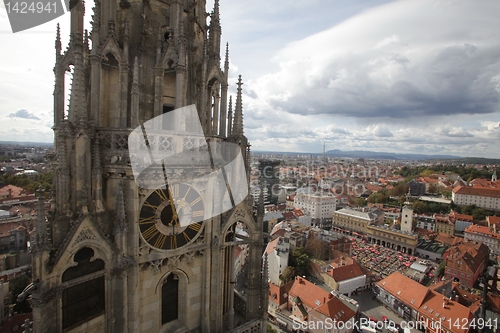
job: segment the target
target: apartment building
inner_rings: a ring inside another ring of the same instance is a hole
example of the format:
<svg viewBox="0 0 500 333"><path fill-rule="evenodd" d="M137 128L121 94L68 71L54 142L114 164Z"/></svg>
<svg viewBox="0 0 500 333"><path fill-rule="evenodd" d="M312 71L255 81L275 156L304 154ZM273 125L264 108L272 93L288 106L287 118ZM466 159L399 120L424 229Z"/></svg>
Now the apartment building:
<svg viewBox="0 0 500 333"><path fill-rule="evenodd" d="M383 225L384 221L384 212L376 208L366 208L368 207L358 208L347 207L334 212L332 218L332 225L343 229L347 229L352 231L359 232L366 234L367 232L367 226L371 224Z"/></svg>
<svg viewBox="0 0 500 333"><path fill-rule="evenodd" d="M491 255L496 256L500 254L500 233L497 232L496 226L494 223L492 227L483 226L477 225L471 225L464 230L464 239L468 240L482 243L488 247Z"/></svg>
<svg viewBox="0 0 500 333"><path fill-rule="evenodd" d="M482 243L468 241L451 247L444 253L443 257L446 262L444 279L452 279L468 287L473 287L480 274L482 274L488 262L489 254L489 250L487 246Z"/></svg>

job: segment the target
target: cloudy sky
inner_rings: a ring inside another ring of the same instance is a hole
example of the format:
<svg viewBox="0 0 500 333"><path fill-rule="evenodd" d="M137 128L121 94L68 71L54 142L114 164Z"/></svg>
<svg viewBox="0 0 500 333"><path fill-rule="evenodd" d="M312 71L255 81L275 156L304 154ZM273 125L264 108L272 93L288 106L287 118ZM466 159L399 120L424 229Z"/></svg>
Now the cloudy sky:
<svg viewBox="0 0 500 333"><path fill-rule="evenodd" d="M233 94L238 73L242 75L245 130L254 150L321 152L325 143L327 149L384 151L406 153L446 154L500 158L500 19L500 2L496 0L403 0L399 1L377 0L265 0L237 1L221 0L220 8L224 42L230 42L231 81ZM21 33L12 34L4 7L0 4L0 41L2 45L0 68L0 140L37 141L52 142L52 103L55 21ZM64 38L68 29L67 14L62 21ZM214 1L209 1L208 12Z"/></svg>

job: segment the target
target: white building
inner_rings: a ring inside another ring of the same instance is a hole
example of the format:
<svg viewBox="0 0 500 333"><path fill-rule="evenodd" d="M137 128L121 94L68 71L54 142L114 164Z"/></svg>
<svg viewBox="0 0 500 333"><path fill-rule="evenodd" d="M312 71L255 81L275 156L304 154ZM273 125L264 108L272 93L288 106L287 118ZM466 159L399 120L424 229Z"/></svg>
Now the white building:
<svg viewBox="0 0 500 333"><path fill-rule="evenodd" d="M269 281L279 286L281 283L279 278L288 265L288 259L290 251L290 246L289 239L282 237L277 237L277 238L268 243L265 252L268 256L268 275Z"/></svg>
<svg viewBox="0 0 500 333"><path fill-rule="evenodd" d="M452 190L452 200L455 204L460 206L475 205L482 208L490 210L500 210L500 190L496 189L490 189L477 187L465 186L461 186L456 188Z"/></svg>
<svg viewBox="0 0 500 333"><path fill-rule="evenodd" d="M337 203L337 199L330 195L306 194L296 194L294 200L294 207L299 208L303 211L309 213L313 221L318 220L331 221L332 215L335 212Z"/></svg>
<svg viewBox="0 0 500 333"><path fill-rule="evenodd" d="M496 256L500 254L500 234L497 232L495 224L492 228L484 226L476 225L469 225L464 231L464 237L466 240L470 240L482 243L488 247L490 251L490 255Z"/></svg>
<svg viewBox="0 0 500 333"><path fill-rule="evenodd" d="M457 205L474 205L485 209L500 211L500 182L497 178L496 171L495 171L490 181L486 179L474 179L469 186L458 186L453 189L452 194L452 201Z"/></svg>
<svg viewBox="0 0 500 333"><path fill-rule="evenodd" d="M252 186L250 189L250 193L253 198L254 205L257 205L259 201L261 190L260 186ZM268 200L268 189L265 187L263 187L264 192L263 195L264 202L267 202Z"/></svg>

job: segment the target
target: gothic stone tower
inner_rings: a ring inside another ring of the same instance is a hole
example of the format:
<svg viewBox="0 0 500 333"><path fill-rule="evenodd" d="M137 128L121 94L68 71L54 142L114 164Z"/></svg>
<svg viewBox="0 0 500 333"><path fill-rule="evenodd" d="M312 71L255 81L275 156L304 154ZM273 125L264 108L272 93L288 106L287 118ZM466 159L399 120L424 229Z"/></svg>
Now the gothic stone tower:
<svg viewBox="0 0 500 333"><path fill-rule="evenodd" d="M72 0L70 41L66 51L62 53L59 27L57 32L54 101L55 152L51 160L55 173L51 208L46 229L41 216L32 242L34 291L31 296L34 320L34 332L265 332L264 315L267 309L266 269L261 270L262 221L253 217L249 199L244 201L226 212L173 230L172 223L163 225L164 218L174 223L174 212L168 205L170 190L143 188L136 183L129 158L128 136L131 131L147 121L178 108L195 104L206 137L164 135L161 130L166 126L175 131L177 124L160 124L157 132L148 136L150 146L166 150L199 142L217 143L230 142L239 147L246 169L240 180L248 183L249 145L243 133L241 76L239 80L233 117L231 98L227 104L229 59L227 46L222 70L220 53L221 31L218 0L211 14L207 14L205 0L96 0L93 10L91 35L83 30L84 4L78 0ZM234 291L234 247L243 243L248 247L248 288L244 297ZM206 166L179 162L177 191L190 191L181 181L197 173L207 173ZM190 205L207 204L196 196L187 198ZM69 104L65 105L65 86L71 85ZM73 82L65 82L66 71L73 71ZM236 226L245 228L246 235L237 237ZM206 186L205 196L216 189ZM149 222L158 229L144 228Z"/></svg>

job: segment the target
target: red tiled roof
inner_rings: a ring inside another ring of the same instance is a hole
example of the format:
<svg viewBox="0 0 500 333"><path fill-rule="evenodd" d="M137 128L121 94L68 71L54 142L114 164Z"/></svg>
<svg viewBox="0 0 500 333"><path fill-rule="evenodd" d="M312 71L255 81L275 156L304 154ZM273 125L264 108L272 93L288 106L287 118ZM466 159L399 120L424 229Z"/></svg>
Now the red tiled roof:
<svg viewBox="0 0 500 333"><path fill-rule="evenodd" d="M360 267L354 262L350 264L329 269L328 270L327 272L336 282L343 281L356 277L364 275Z"/></svg>
<svg viewBox="0 0 500 333"><path fill-rule="evenodd" d="M266 254L271 254L275 249L278 243L279 239L279 237L277 237L271 241L267 244L266 250Z"/></svg>
<svg viewBox="0 0 500 333"><path fill-rule="evenodd" d="M276 237L284 237L284 236L286 232L286 230L281 228L279 229L277 229L274 233L273 232L271 236Z"/></svg>
<svg viewBox="0 0 500 333"><path fill-rule="evenodd" d="M500 239L500 234L496 233L492 233L494 232L489 228L491 227L476 225L471 225L463 231L469 233L474 234L480 234L488 237Z"/></svg>
<svg viewBox="0 0 500 333"><path fill-rule="evenodd" d="M327 300L327 302L321 305L317 308L315 310L324 315L332 319L334 319L338 322L346 322L355 315L355 312L346 305L338 298L330 294L331 298Z"/></svg>
<svg viewBox="0 0 500 333"><path fill-rule="evenodd" d="M469 241L454 246L447 249L443 255L443 259L448 261L455 261L461 259L467 266L471 272L475 273L481 266L484 262L488 260L489 254L489 250L487 246L482 243L480 243Z"/></svg>
<svg viewBox="0 0 500 333"><path fill-rule="evenodd" d="M494 181L496 182L491 181L491 179L480 178L476 178L470 182L471 186L478 187L489 188L493 188L499 190L500 190L500 181Z"/></svg>
<svg viewBox="0 0 500 333"><path fill-rule="evenodd" d="M441 319L442 326L453 332L464 333L469 329L462 325L453 325L457 319L461 322L467 319L467 323L471 323L473 316L470 309L455 301L450 300L442 295L434 291L429 291L423 303L418 310L421 314L438 323Z"/></svg>
<svg viewBox="0 0 500 333"><path fill-rule="evenodd" d="M456 245L464 241L465 240L461 237L458 237L444 233L438 233L437 237L435 239L436 241L441 243L444 244L452 246L452 245Z"/></svg>
<svg viewBox="0 0 500 333"><path fill-rule="evenodd" d="M398 272L394 272L394 273L376 283L380 288L384 289L402 301L416 309L418 309L422 304L429 291L426 287L411 279Z"/></svg>
<svg viewBox="0 0 500 333"><path fill-rule="evenodd" d="M498 216L487 216L486 219L490 226L493 224L500 224L500 217Z"/></svg>
<svg viewBox="0 0 500 333"><path fill-rule="evenodd" d="M297 296L301 299L302 303L306 305L310 308L315 308L325 303L329 298L330 293L327 291L301 277L296 277L293 284L292 288L290 290L290 296L295 297Z"/></svg>
<svg viewBox="0 0 500 333"><path fill-rule="evenodd" d="M480 196L496 198L500 198L500 189L498 188L475 187L470 186L458 186L453 189L454 194L469 195Z"/></svg>
<svg viewBox="0 0 500 333"><path fill-rule="evenodd" d="M461 322L466 318L470 324L473 315L470 309L458 302L450 300L446 297L439 293L422 285L398 272L395 272L386 278L376 283L379 287L386 290L397 298L416 310L422 315L433 321L437 322L441 320L443 326L452 332L461 333L468 332L464 327L454 326L453 323L457 320Z"/></svg>
<svg viewBox="0 0 500 333"><path fill-rule="evenodd" d="M30 195L31 193L23 189L23 188L12 185L8 185L1 188L0 189L0 198L4 197L15 198L17 197ZM9 189L10 191L10 197L9 194Z"/></svg>

